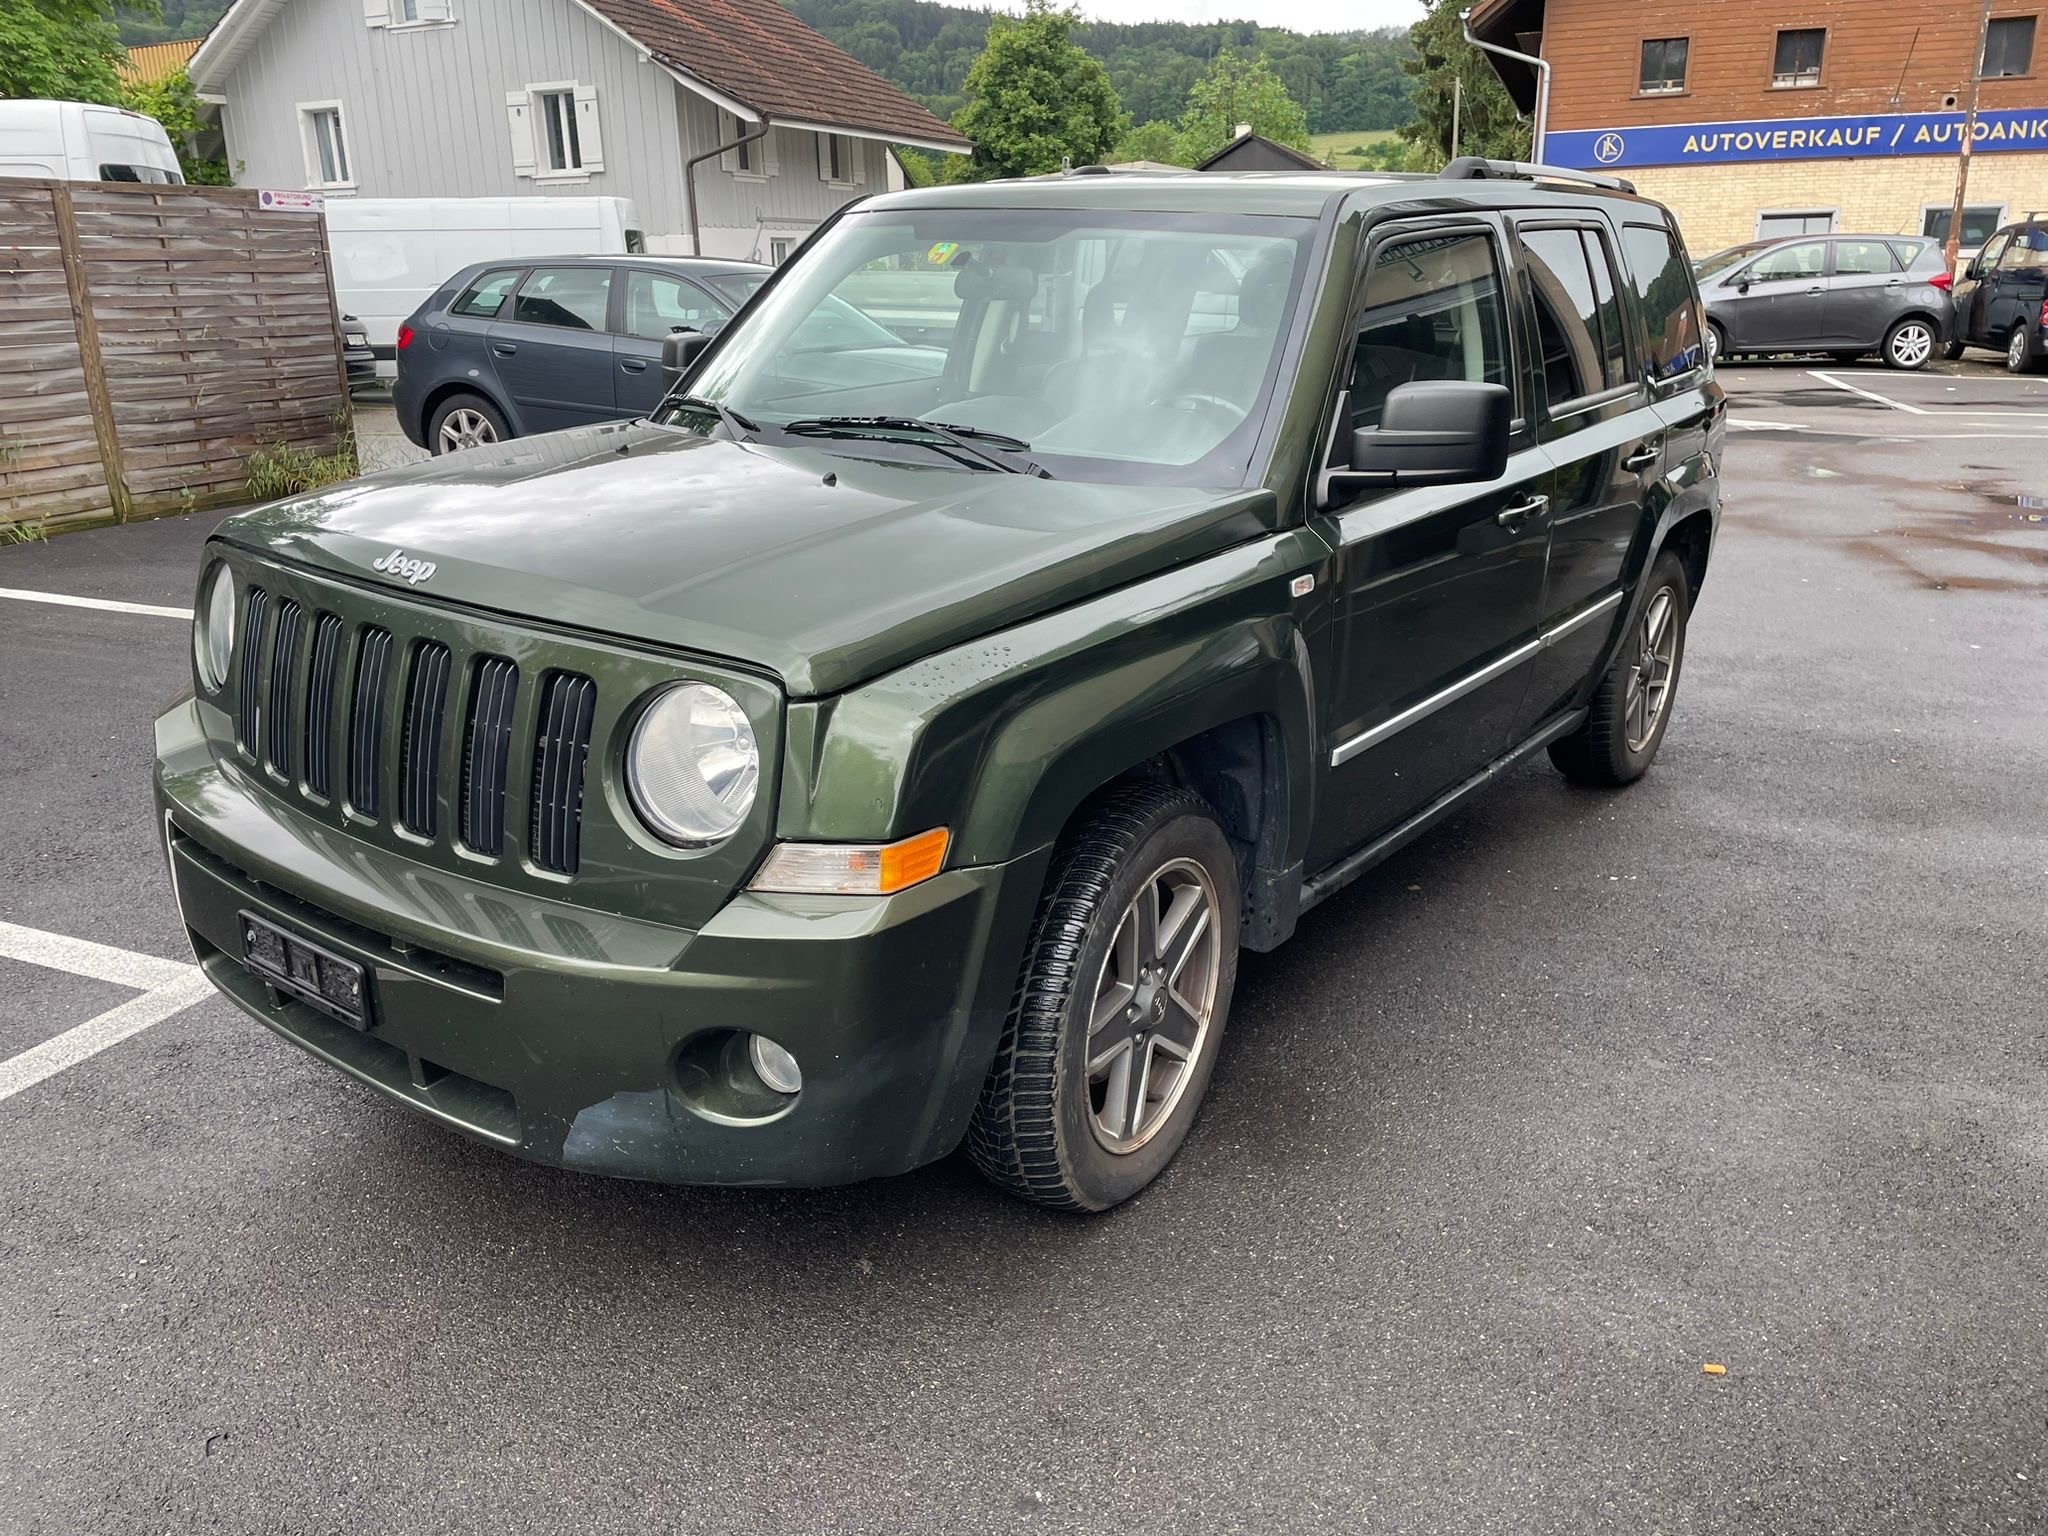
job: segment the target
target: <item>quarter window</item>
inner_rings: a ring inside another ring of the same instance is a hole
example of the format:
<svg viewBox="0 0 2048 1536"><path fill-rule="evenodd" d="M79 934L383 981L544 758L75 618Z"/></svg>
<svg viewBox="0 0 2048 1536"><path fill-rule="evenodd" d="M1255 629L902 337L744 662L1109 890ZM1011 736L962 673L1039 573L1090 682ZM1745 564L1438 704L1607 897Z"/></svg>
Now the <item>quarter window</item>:
<svg viewBox="0 0 2048 1536"><path fill-rule="evenodd" d="M1641 46L1639 88L1642 94L1661 94L1682 92L1686 86L1689 39L1685 38L1646 39Z"/></svg>
<svg viewBox="0 0 2048 1536"><path fill-rule="evenodd" d="M1841 276L1868 275L1888 275L1900 270L1896 252L1889 242L1841 240L1835 244L1835 273Z"/></svg>
<svg viewBox="0 0 2048 1536"><path fill-rule="evenodd" d="M2032 51L2035 39L2036 19L2031 16L1992 19L1988 24L1980 74L1986 78L2022 76L2030 73Z"/></svg>
<svg viewBox="0 0 2048 1536"><path fill-rule="evenodd" d="M1622 308L1618 297L1612 250L1605 234L1591 229L1580 231L1592 270L1599 315L1605 383L1610 389L1628 382L1627 347Z"/></svg>
<svg viewBox="0 0 2048 1536"><path fill-rule="evenodd" d="M1680 245L1668 227L1632 224L1622 227L1623 254L1648 336L1650 353L1647 362L1653 380L1669 380L1701 366L1702 357L1699 304L1696 289Z"/></svg>
<svg viewBox="0 0 2048 1536"><path fill-rule="evenodd" d="M301 105L301 124L308 185L313 187L353 185L353 179L340 105L336 102Z"/></svg>
<svg viewBox="0 0 2048 1536"><path fill-rule="evenodd" d="M648 271L629 269L626 274L625 303L625 334L656 341L678 331L702 331L712 323L729 318L730 310L692 283Z"/></svg>
<svg viewBox="0 0 2048 1536"><path fill-rule="evenodd" d="M585 268L536 268L521 286L514 303L513 319L517 322L599 332L605 331L611 274L610 267Z"/></svg>
<svg viewBox="0 0 2048 1536"><path fill-rule="evenodd" d="M515 269L494 271L483 274L450 306L450 314L478 318L497 318L505 298L517 281L519 272Z"/></svg>
<svg viewBox="0 0 2048 1536"><path fill-rule="evenodd" d="M1777 34L1772 84L1776 87L1806 87L1819 85L1825 37L1825 29L1780 30Z"/></svg>
<svg viewBox="0 0 2048 1536"><path fill-rule="evenodd" d="M1350 375L1350 408L1354 429L1377 428L1389 393L1400 385L1427 379L1510 384L1510 358L1503 316L1502 285L1493 241L1477 232L1392 242L1376 252L1364 292L1364 313L1353 356Z"/></svg>
<svg viewBox="0 0 2048 1536"><path fill-rule="evenodd" d="M1521 236L1537 328L1537 340L1547 399L1553 407L1599 392L1605 387L1600 321L1592 274L1580 232L1575 229L1543 229L1522 231Z"/></svg>

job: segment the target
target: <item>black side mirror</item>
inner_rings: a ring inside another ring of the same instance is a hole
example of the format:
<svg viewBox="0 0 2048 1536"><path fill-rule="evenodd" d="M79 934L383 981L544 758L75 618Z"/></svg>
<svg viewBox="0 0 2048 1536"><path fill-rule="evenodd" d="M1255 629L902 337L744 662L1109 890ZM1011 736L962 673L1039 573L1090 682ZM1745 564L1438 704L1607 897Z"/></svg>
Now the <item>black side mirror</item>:
<svg viewBox="0 0 2048 1536"><path fill-rule="evenodd" d="M1745 294L1750 290L1751 284L1751 279L1747 277L1743 277L1736 282L1735 286L1738 293Z"/></svg>
<svg viewBox="0 0 2048 1536"><path fill-rule="evenodd" d="M1505 474L1512 420L1511 392L1503 385L1457 381L1422 381L1398 386L1387 395L1378 428L1352 430L1349 437L1347 467L1326 472L1326 491L1331 483L1390 485L1398 488L1488 482Z"/></svg>
<svg viewBox="0 0 2048 1536"><path fill-rule="evenodd" d="M1978 260L1972 259L1963 268L1962 275L1965 279L1974 280L1980 279L1982 275L1982 270Z"/></svg>
<svg viewBox="0 0 2048 1536"><path fill-rule="evenodd" d="M711 337L703 332L686 330L673 332L664 338L662 344L662 368L665 387L674 386L710 342Z"/></svg>

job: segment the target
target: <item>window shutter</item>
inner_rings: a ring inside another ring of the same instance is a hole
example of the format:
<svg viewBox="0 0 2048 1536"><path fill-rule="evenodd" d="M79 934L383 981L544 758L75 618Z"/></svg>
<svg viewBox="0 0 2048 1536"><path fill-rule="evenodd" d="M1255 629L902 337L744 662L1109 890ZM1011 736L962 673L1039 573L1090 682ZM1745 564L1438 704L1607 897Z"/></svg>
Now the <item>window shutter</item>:
<svg viewBox="0 0 2048 1536"><path fill-rule="evenodd" d="M846 152L846 159L851 171L851 178L856 185L865 185L867 178L866 160L867 152L867 141L848 138L845 142Z"/></svg>
<svg viewBox="0 0 2048 1536"><path fill-rule="evenodd" d="M729 143L739 136L738 118L721 109L716 112L716 129L719 143ZM727 149L720 155L720 165L728 174L739 171L739 150Z"/></svg>
<svg viewBox="0 0 2048 1536"><path fill-rule="evenodd" d="M532 177L536 171L531 99L527 92L506 92L505 101L509 124L513 165L516 176Z"/></svg>
<svg viewBox="0 0 2048 1536"><path fill-rule="evenodd" d="M583 170L587 172L598 172L604 170L597 102L597 92L594 86L578 84L574 90L577 130Z"/></svg>
<svg viewBox="0 0 2048 1536"><path fill-rule="evenodd" d="M364 0L365 21L367 26L373 28L387 27L390 23L390 0Z"/></svg>
<svg viewBox="0 0 2048 1536"><path fill-rule="evenodd" d="M826 134L814 134L818 180L828 183L831 179L830 136Z"/></svg>
<svg viewBox="0 0 2048 1536"><path fill-rule="evenodd" d="M766 133L756 146L761 158L758 163L765 175L772 176L778 174L779 168L775 147L777 133L771 123Z"/></svg>
<svg viewBox="0 0 2048 1536"><path fill-rule="evenodd" d="M445 22L452 19L452 0L417 0L417 17L422 22Z"/></svg>

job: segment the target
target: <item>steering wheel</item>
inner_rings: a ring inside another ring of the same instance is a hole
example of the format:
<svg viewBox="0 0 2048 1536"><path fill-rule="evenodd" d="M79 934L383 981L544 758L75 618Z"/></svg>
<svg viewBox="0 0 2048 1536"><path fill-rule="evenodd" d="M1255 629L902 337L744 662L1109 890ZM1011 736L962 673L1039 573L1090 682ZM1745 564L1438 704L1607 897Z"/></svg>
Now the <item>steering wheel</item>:
<svg viewBox="0 0 2048 1536"><path fill-rule="evenodd" d="M1237 403L1213 394L1196 392L1157 398L1149 403L1155 406L1176 409L1205 408L1209 410L1226 413L1241 418L1246 414L1244 408Z"/></svg>

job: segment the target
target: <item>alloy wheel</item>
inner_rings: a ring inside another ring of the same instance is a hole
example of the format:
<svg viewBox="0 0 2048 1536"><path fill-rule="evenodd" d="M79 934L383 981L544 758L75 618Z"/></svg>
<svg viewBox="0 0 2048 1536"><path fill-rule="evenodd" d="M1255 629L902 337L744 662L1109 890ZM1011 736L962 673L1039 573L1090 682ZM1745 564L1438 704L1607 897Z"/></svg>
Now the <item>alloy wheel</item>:
<svg viewBox="0 0 2048 1536"><path fill-rule="evenodd" d="M1178 1106L1212 1026L1223 952L1217 922L1218 902L1209 874L1197 862L1182 858L1167 863L1146 879L1120 918L1093 993L1086 1050L1091 1129L1100 1145L1116 1155L1135 1151L1155 1135Z"/></svg>
<svg viewBox="0 0 2048 1536"><path fill-rule="evenodd" d="M1924 364L1933 353L1934 339L1931 330L1924 324L1914 322L1902 326L1894 333L1891 346L1892 361L1900 367L1916 368Z"/></svg>
<svg viewBox="0 0 2048 1536"><path fill-rule="evenodd" d="M448 415L443 421L438 436L439 451L444 453L496 442L499 438L491 421L481 413L469 408L459 408Z"/></svg>
<svg viewBox="0 0 2048 1536"><path fill-rule="evenodd" d="M2027 335L2023 326L2016 326L2010 335L2007 351L2007 365L2010 372L2024 372L2027 359Z"/></svg>
<svg viewBox="0 0 2048 1536"><path fill-rule="evenodd" d="M1676 654L1675 594L1668 585L1654 593L1634 634L1635 657L1627 679L1622 720L1629 752L1641 753L1653 738L1667 708Z"/></svg>

